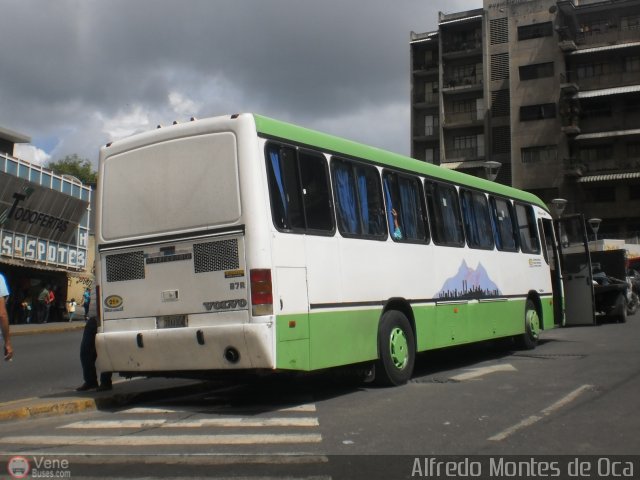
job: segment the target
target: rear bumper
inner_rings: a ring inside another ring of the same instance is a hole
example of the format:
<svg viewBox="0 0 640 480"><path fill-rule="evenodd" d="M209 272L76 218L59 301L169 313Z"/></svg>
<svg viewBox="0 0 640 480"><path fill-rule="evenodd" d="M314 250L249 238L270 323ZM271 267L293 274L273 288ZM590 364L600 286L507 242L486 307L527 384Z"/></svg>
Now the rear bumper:
<svg viewBox="0 0 640 480"><path fill-rule="evenodd" d="M275 369L274 336L274 325L269 324L248 324L131 331L100 333L96 336L97 366L100 371L123 372L164 372L194 370L270 369ZM236 361L230 361L225 354L230 347L239 353Z"/></svg>

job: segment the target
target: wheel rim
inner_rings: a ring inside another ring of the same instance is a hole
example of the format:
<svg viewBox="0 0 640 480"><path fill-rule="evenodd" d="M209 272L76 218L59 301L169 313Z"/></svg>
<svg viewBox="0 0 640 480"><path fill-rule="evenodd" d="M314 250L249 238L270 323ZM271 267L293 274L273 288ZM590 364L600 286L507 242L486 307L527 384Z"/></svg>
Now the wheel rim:
<svg viewBox="0 0 640 480"><path fill-rule="evenodd" d="M401 328L397 327L391 331L389 344L391 360L396 368L403 369L407 364L409 360L409 351L407 339L404 332Z"/></svg>
<svg viewBox="0 0 640 480"><path fill-rule="evenodd" d="M535 310L528 310L526 314L526 318L528 330L532 338L537 339L539 335L540 329L540 324L538 315Z"/></svg>

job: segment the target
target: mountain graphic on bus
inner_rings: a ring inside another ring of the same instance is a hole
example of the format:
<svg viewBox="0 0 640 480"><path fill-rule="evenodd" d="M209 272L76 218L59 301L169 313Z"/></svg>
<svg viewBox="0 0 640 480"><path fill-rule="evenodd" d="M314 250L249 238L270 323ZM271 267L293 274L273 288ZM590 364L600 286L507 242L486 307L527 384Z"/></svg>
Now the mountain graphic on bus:
<svg viewBox="0 0 640 480"><path fill-rule="evenodd" d="M501 292L497 285L491 280L485 268L479 263L476 269L470 268L464 259L456 275L446 280L440 291L436 294L436 298L443 299L476 299L501 296Z"/></svg>

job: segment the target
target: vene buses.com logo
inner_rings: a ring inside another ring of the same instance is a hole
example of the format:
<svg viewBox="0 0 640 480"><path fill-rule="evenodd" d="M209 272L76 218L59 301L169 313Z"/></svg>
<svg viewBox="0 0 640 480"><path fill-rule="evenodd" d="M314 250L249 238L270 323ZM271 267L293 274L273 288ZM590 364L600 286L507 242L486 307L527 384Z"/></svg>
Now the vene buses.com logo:
<svg viewBox="0 0 640 480"><path fill-rule="evenodd" d="M12 478L20 479L25 478L29 475L30 467L29 461L25 457L21 456L15 456L10 458L7 465L7 470L9 474Z"/></svg>

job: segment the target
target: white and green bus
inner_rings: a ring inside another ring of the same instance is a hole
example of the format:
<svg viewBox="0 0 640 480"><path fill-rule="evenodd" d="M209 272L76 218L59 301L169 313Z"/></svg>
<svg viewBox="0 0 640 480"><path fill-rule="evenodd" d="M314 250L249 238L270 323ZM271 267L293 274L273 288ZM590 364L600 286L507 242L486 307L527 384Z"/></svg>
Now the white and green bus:
<svg viewBox="0 0 640 480"><path fill-rule="evenodd" d="M100 326L96 341L99 369L129 376L148 375L205 377L228 371L254 373L290 371L308 372L348 365L375 366L375 377L381 384L396 385L410 380L417 352L505 337L516 337L527 348L534 348L540 332L562 322L562 303L558 269L553 269L555 245L551 216L543 201L527 192L251 113L190 121L140 134L102 147L100 155L96 239L96 279L99 284Z"/></svg>

